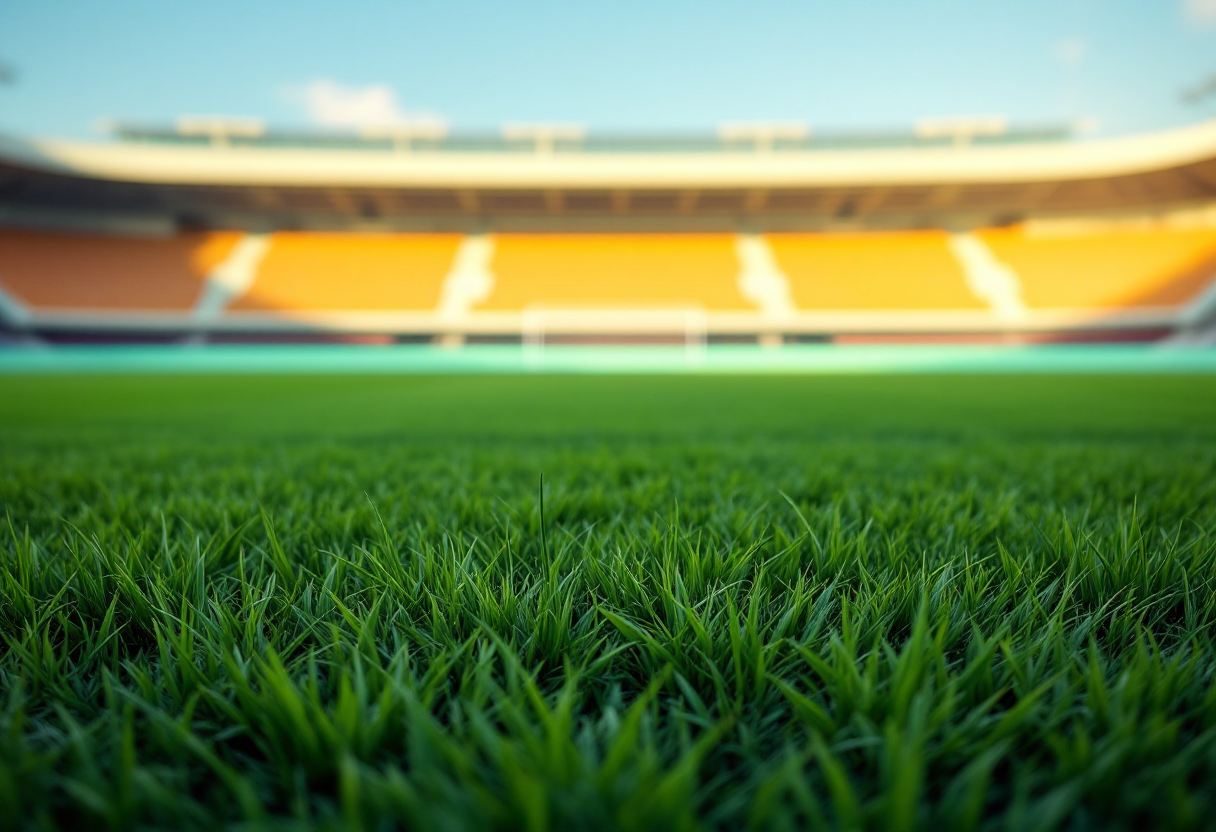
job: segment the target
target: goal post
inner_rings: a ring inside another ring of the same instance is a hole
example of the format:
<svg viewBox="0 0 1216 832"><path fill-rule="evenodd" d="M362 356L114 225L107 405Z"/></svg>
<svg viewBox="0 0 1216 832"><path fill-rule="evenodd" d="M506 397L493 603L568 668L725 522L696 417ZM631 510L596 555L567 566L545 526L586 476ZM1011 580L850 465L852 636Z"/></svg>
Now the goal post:
<svg viewBox="0 0 1216 832"><path fill-rule="evenodd" d="M633 308L591 308L534 306L525 309L521 317L521 340L526 352L535 357L542 356L547 340L553 337L674 337L682 340L686 355L691 363L703 356L708 337L708 319L705 309L698 307Z"/></svg>

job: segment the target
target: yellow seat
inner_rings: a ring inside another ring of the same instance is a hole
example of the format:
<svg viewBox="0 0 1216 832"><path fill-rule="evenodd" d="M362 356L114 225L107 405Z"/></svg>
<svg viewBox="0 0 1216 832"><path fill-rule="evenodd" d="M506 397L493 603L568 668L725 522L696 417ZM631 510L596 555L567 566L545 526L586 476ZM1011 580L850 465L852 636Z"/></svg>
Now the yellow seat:
<svg viewBox="0 0 1216 832"><path fill-rule="evenodd" d="M454 234L383 234L286 232L273 234L271 244L250 290L229 307L236 310L308 310L353 311L432 310L437 305L445 278L450 269L461 238Z"/></svg>
<svg viewBox="0 0 1216 832"><path fill-rule="evenodd" d="M1022 284L1024 303L1033 308L1123 308L1176 306L1193 299L1216 275L1216 229L1171 230L1167 229L1124 230L1049 237L1028 235L1023 227L983 231L981 236L996 256L1016 271Z"/></svg>
<svg viewBox="0 0 1216 832"><path fill-rule="evenodd" d="M487 310L522 310L530 307L613 308L702 308L708 310L749 310L753 308L740 294L736 285L739 268L731 234L509 234L496 237L492 268L496 279L493 291L480 308Z"/></svg>
<svg viewBox="0 0 1216 832"><path fill-rule="evenodd" d="M237 233L190 233L164 238L145 238L18 231L0 231L0 287L34 309L131 310L188 310L195 304L206 275L226 258L241 235Z"/></svg>
<svg viewBox="0 0 1216 832"><path fill-rule="evenodd" d="M777 262L787 276L794 305L805 310L938 310L982 308L986 305L969 290L964 272L948 248L946 233L938 231L913 231L909 232L841 233L824 234L812 233L770 234L767 239Z"/></svg>

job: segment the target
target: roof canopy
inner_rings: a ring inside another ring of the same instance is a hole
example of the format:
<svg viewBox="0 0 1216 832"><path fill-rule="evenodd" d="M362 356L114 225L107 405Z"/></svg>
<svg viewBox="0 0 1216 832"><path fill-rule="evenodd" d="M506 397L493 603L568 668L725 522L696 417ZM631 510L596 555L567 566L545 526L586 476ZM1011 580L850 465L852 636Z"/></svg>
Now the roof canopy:
<svg viewBox="0 0 1216 832"><path fill-rule="evenodd" d="M573 132L515 134L484 146L451 137L372 137L352 143L294 142L251 129L216 142L216 130L200 134L130 134L127 141L94 143L0 139L0 207L8 211L113 212L188 216L208 225L255 222L321 224L353 219L447 224L532 222L737 223L812 223L828 220L935 222L949 216L985 216L992 221L1051 211L1086 211L1195 202L1216 198L1216 121L1165 132L1123 138L1065 141L1058 135L979 134L962 143L940 128L901 144L835 145L785 131L761 140L734 132L693 147L676 139L599 143Z"/></svg>

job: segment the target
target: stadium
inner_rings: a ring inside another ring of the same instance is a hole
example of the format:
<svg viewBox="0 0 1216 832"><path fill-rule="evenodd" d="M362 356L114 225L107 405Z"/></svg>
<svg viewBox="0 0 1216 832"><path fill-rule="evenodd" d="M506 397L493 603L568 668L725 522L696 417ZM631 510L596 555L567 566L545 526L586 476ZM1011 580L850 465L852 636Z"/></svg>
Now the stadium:
<svg viewBox="0 0 1216 832"><path fill-rule="evenodd" d="M1209 830L1216 812L1216 119L1216 78L1176 93L1210 68L1216 9L1209 0L1170 4L742 3L418 4L73 3L0 5L0 830L702 831ZM1007 116L907 117L942 107ZM586 115L588 122L509 119L544 112ZM817 117L720 121L728 113ZM419 106L425 91L459 127Z"/></svg>
<svg viewBox="0 0 1216 832"><path fill-rule="evenodd" d="M96 144L5 140L0 147L4 321L9 334L48 340L312 340L461 343L607 339L753 343L880 341L1145 341L1201 339L1216 310L1216 122L1129 138L1071 142L1066 129L1012 129L1001 119L926 120L907 134L814 135L797 125L724 125L717 136L596 136L562 125L513 125L496 136L397 133L370 137L268 133L260 123L186 118L171 131L114 126L119 142Z"/></svg>

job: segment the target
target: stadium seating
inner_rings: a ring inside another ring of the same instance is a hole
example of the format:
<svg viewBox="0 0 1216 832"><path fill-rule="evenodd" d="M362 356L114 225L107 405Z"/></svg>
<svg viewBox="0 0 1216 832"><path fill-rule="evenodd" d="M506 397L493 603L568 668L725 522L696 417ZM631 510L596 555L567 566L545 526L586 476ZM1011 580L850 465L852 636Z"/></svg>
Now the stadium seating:
<svg viewBox="0 0 1216 832"><path fill-rule="evenodd" d="M0 288L35 310L188 310L194 305L207 274L225 259L241 235L234 233L190 233L164 238L145 238L5 230L0 232Z"/></svg>
<svg viewBox="0 0 1216 832"><path fill-rule="evenodd" d="M1077 308L1100 309L1176 306L1195 298L1216 276L1216 228L1183 229L1155 228L1125 229L1054 235L1035 234L1023 227L985 230L980 235L995 255L1018 273L1025 303L1032 308Z"/></svg>
<svg viewBox="0 0 1216 832"><path fill-rule="evenodd" d="M942 231L771 233L758 238L716 233L506 233L483 238L451 234L281 232L248 240L264 246L247 267L248 280L234 282L226 295L215 293L240 256L239 232L184 233L171 237L134 237L0 230L0 290L33 312L175 312L205 320L213 300L216 315L255 320L254 313L306 313L321 321L326 313L363 312L435 313L449 326L486 312L507 335L514 313L609 310L619 318L629 310L727 312L779 317L804 312L997 312L958 256L959 239L970 240L1010 275L1020 312L1059 310L1101 314L1122 310L1172 310L1195 299L1216 280L1216 227L1174 228L1149 223L1124 228L1027 226L984 230L954 238ZM774 302L767 305L755 290L761 277ZM199 291L210 274L212 297Z"/></svg>
<svg viewBox="0 0 1216 832"><path fill-rule="evenodd" d="M317 311L434 310L461 239L460 235L320 233L287 232L275 234L250 290L229 307L234 310L284 311L303 310Z"/></svg>
<svg viewBox="0 0 1216 832"><path fill-rule="evenodd" d="M739 267L732 234L510 234L497 236L492 266L495 277L494 290L479 308L500 311L522 310L534 307L570 307L641 308L681 307L711 310L755 310L741 295L737 286Z"/></svg>
<svg viewBox="0 0 1216 832"><path fill-rule="evenodd" d="M767 238L776 260L788 279L794 305L801 310L843 311L848 310L933 310L982 308L985 304L969 290L961 267L949 251L946 233L935 231L810 234L771 234Z"/></svg>

